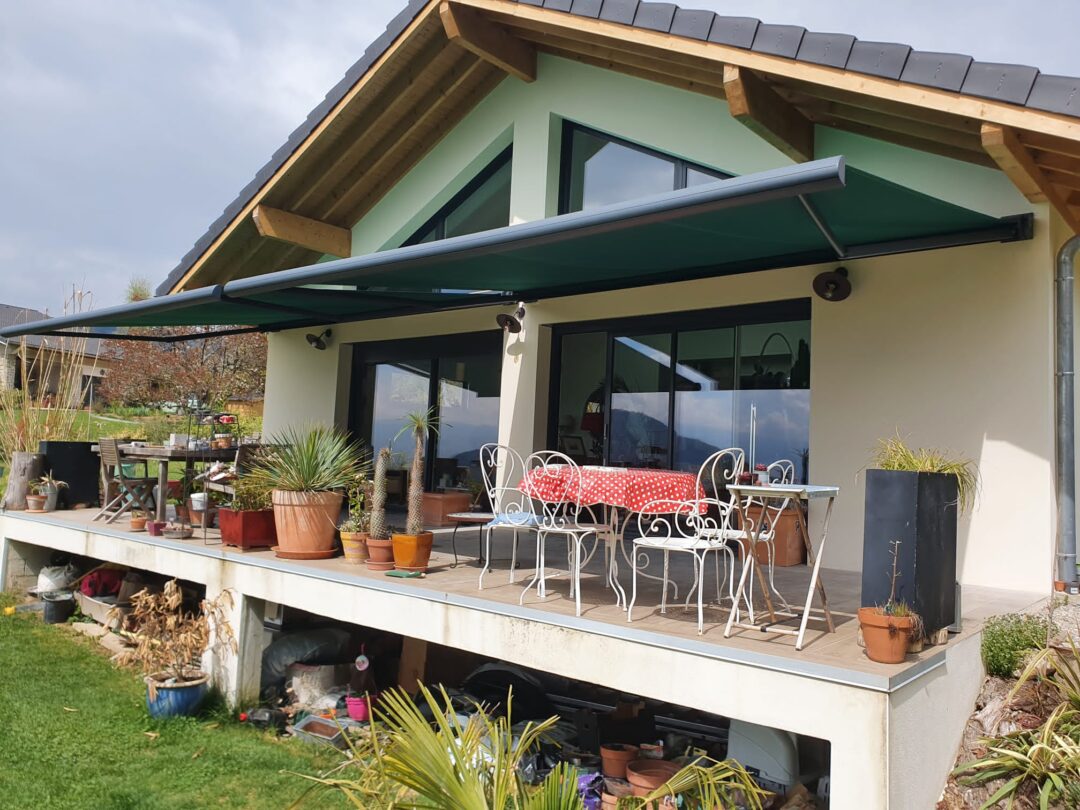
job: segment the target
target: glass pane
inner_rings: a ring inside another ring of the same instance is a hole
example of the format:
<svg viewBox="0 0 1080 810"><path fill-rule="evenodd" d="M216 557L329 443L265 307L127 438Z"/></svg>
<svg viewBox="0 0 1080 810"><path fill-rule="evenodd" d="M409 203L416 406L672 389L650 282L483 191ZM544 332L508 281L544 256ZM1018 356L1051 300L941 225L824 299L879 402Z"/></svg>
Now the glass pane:
<svg viewBox="0 0 1080 810"><path fill-rule="evenodd" d="M508 161L453 209L447 213L445 223L445 234L446 238L507 226L509 224L511 163Z"/></svg>
<svg viewBox="0 0 1080 810"><path fill-rule="evenodd" d="M439 422L434 467L434 486L438 488L483 486L483 479L479 464L479 451L483 444L497 441L498 435L501 355L488 355L439 358Z"/></svg>
<svg viewBox="0 0 1080 810"><path fill-rule="evenodd" d="M669 462L669 409L671 362L671 333L649 335L619 336L614 338L614 359L612 385L612 413L608 462L612 465L642 467L666 467Z"/></svg>
<svg viewBox="0 0 1080 810"><path fill-rule="evenodd" d="M376 365L372 417L372 446L376 452L381 448L391 446L394 451L391 466L397 468L407 467L411 459L412 447L408 442L392 443L404 423L407 414L418 411L426 411L428 407L430 366L427 360L413 362Z"/></svg>
<svg viewBox="0 0 1080 810"><path fill-rule="evenodd" d="M810 325L807 321L744 326L739 329L739 392L735 406L737 443L746 450L748 464L768 464L781 459L791 460L795 466L796 481L806 482L808 473L809 453L810 366Z"/></svg>
<svg viewBox="0 0 1080 810"><path fill-rule="evenodd" d="M567 211L584 210L673 190L675 181L675 165L673 161L647 153L574 128L571 140L569 187Z"/></svg>
<svg viewBox="0 0 1080 810"><path fill-rule="evenodd" d="M721 172L696 168L687 166L686 183L687 187L714 182L719 179L723 179L731 176Z"/></svg>
<svg viewBox="0 0 1080 810"><path fill-rule="evenodd" d="M675 387L675 438L674 469L696 471L708 456L716 451L733 445L735 361L735 328L679 332Z"/></svg>
<svg viewBox="0 0 1080 810"><path fill-rule="evenodd" d="M603 460L604 409L606 405L605 379L607 360L607 333L597 332L567 335L562 338L557 421L557 441L556 448L579 463L600 464Z"/></svg>

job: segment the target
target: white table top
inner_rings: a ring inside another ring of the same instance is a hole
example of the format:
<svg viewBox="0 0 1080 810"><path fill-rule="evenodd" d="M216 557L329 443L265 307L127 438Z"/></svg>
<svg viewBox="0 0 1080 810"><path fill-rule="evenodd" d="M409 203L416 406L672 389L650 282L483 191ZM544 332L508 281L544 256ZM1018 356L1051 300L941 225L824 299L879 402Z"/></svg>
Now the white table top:
<svg viewBox="0 0 1080 810"><path fill-rule="evenodd" d="M823 498L835 498L839 492L839 486L827 486L804 484L780 484L758 485L729 484L727 489L735 494L763 498L772 498L787 497L807 500Z"/></svg>

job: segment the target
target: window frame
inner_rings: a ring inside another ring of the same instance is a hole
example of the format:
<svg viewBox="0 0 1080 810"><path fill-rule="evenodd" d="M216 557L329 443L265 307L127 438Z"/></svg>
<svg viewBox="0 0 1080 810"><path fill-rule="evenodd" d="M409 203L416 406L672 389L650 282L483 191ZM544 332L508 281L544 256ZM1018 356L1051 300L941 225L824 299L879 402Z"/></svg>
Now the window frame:
<svg viewBox="0 0 1080 810"><path fill-rule="evenodd" d="M606 335L604 425L604 464L609 464L609 456L612 409L611 403L614 360L613 337L669 332L671 336L671 357L678 358L679 333L709 329L732 328L775 322L811 321L811 298L801 298L719 308L626 317L551 325L552 337L546 440L548 448L557 446L562 372L563 338L569 334L602 333ZM670 373L669 378L667 470L672 468L675 445L675 397L676 373ZM740 347L736 341L734 362L738 365Z"/></svg>
<svg viewBox="0 0 1080 810"><path fill-rule="evenodd" d="M439 241L445 238L445 229L447 217L454 211L473 193L500 170L511 163L513 151L513 143L503 150L472 178L442 206L407 238L401 245L402 247L418 244L420 236L432 228L436 229L435 241Z"/></svg>
<svg viewBox="0 0 1080 810"><path fill-rule="evenodd" d="M630 149L652 157L662 159L674 164L674 186L672 190L679 190L687 188L687 170L691 168L706 174L713 175L718 179L727 179L736 176L722 170L682 158L564 118L561 138L558 199L558 214L572 213L569 207L571 186L573 139L575 132L581 132Z"/></svg>

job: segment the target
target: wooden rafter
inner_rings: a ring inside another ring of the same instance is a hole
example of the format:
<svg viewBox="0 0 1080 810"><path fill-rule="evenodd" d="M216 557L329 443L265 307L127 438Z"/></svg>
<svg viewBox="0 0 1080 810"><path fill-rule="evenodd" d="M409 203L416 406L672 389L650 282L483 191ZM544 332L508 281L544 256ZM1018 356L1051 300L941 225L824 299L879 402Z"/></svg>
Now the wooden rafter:
<svg viewBox="0 0 1080 810"><path fill-rule="evenodd" d="M447 38L499 69L526 82L535 81L537 70L537 55L535 47L508 33L501 27L489 21L471 9L449 2L441 2L439 12Z"/></svg>
<svg viewBox="0 0 1080 810"><path fill-rule="evenodd" d="M814 128L812 123L796 108L784 100L758 76L751 72L732 65L725 65L724 70L724 87L730 113L733 117L768 143L796 162L812 160L814 155Z"/></svg>
<svg viewBox="0 0 1080 810"><path fill-rule="evenodd" d="M281 241L323 254L327 254L337 257L347 257L351 255L351 230L261 204L254 209L252 219L260 236Z"/></svg>
<svg viewBox="0 0 1080 810"><path fill-rule="evenodd" d="M1080 232L1080 218L1068 204L1066 197L1036 163L1030 151L1023 145L1012 128L991 124L983 124L981 131L983 147L1018 189L1031 201L1048 201L1074 231Z"/></svg>

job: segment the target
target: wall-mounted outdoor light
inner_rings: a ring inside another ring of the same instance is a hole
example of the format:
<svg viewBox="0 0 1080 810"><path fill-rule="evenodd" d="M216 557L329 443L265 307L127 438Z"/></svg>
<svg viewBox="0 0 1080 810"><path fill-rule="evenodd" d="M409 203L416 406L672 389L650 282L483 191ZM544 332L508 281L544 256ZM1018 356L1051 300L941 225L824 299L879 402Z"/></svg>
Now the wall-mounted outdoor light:
<svg viewBox="0 0 1080 810"><path fill-rule="evenodd" d="M524 303L519 303L517 309L513 314L499 313L496 317L496 321L499 327L505 331L512 334L516 334L522 332L525 313Z"/></svg>
<svg viewBox="0 0 1080 810"><path fill-rule="evenodd" d="M842 301L849 297L852 291L852 286L848 276L848 271L843 267L839 267L834 270L821 273L814 278L812 286L815 293L824 300L832 302Z"/></svg>
<svg viewBox="0 0 1080 810"><path fill-rule="evenodd" d="M321 351L327 349L327 340L331 335L331 331L328 327L321 334L317 335L310 333L306 334L306 339L309 345L316 349Z"/></svg>

